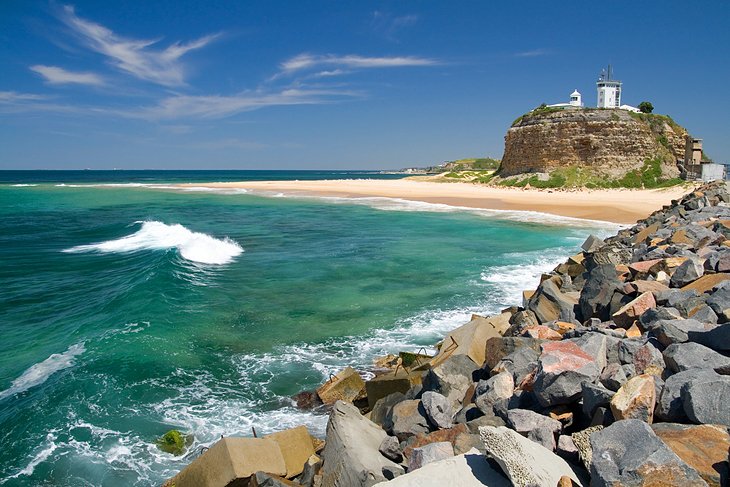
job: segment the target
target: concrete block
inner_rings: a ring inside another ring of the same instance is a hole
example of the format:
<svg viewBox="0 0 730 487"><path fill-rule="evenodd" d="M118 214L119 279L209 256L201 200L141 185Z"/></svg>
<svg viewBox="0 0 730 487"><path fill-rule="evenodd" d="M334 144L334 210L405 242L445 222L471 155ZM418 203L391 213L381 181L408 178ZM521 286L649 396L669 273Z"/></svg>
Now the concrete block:
<svg viewBox="0 0 730 487"><path fill-rule="evenodd" d="M312 438L305 426L298 427L289 429L271 434L263 437L274 441L279 445L286 467L286 478L292 478L302 473L305 464L311 455L315 454Z"/></svg>

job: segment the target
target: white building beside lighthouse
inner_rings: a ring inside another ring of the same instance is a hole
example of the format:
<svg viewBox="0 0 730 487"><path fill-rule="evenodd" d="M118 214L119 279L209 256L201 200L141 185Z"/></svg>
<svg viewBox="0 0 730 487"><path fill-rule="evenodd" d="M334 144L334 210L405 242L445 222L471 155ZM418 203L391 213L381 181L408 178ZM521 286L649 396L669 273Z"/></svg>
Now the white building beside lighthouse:
<svg viewBox="0 0 730 487"><path fill-rule="evenodd" d="M597 108L621 108L621 89L622 85L621 81L613 80L611 66L609 65L607 70L602 70L601 75L596 83L597 87Z"/></svg>

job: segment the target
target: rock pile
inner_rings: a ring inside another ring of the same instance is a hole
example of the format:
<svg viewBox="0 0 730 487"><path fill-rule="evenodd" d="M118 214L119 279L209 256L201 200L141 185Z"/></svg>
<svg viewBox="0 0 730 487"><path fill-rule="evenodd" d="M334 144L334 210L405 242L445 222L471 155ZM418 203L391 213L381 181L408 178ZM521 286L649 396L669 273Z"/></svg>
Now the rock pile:
<svg viewBox="0 0 730 487"><path fill-rule="evenodd" d="M492 318L477 317L445 338L436 356L406 368L401 365L362 390L379 395L366 401L352 379L345 388L358 406L340 399L332 406L322 458L298 476L268 476L265 484L253 476L250 485L358 486L387 485L421 487L449 485L586 486L711 486L730 485L728 466L730 409L730 197L723 183L711 183L604 241L590 236L580 252L543 277L536 291L524 293L524 303ZM337 389L336 382L351 373L339 374L328 389Z"/></svg>

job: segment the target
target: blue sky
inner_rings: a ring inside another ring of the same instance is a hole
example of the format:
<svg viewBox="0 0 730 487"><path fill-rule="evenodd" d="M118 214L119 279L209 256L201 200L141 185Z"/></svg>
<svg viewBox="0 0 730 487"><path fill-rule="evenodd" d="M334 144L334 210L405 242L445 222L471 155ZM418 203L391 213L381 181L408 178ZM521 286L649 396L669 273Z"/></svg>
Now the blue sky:
<svg viewBox="0 0 730 487"><path fill-rule="evenodd" d="M7 0L0 2L0 169L135 169L216 168L263 169L396 168L477 156L501 157L506 130L516 117L542 103L564 102L576 87L588 105L596 105L595 79L608 62L624 85L623 102L635 105L649 99L658 113L668 114L703 141L707 153L717 161L730 162L729 116L730 110L730 2L501 2L247 1L213 2L172 1L62 2Z"/></svg>

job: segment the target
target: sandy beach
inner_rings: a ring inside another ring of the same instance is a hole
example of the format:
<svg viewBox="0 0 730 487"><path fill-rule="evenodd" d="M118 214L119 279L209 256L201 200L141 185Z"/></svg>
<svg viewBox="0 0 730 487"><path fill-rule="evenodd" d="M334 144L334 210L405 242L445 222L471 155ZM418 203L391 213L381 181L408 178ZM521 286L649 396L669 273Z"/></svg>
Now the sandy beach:
<svg viewBox="0 0 730 487"><path fill-rule="evenodd" d="M283 193L295 196L329 196L350 198L383 197L482 209L536 211L556 215L626 224L633 223L690 191L689 187L681 186L663 189L643 190L613 189L609 190L580 190L570 191L491 187L467 183L448 183L407 179L393 180L341 180L229 182L179 185L215 188L239 188L266 193Z"/></svg>

